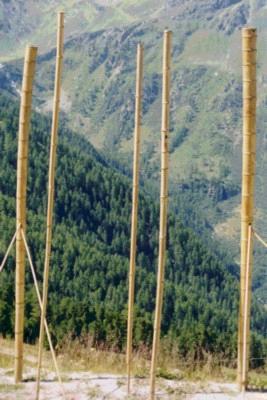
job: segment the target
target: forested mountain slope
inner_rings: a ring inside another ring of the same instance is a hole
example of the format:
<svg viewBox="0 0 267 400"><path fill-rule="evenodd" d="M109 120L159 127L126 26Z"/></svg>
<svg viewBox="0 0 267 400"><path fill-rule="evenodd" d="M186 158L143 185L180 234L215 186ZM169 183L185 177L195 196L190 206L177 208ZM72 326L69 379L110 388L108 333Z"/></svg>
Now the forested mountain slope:
<svg viewBox="0 0 267 400"><path fill-rule="evenodd" d="M67 336L72 338L89 334L93 337L95 345L113 346L118 349L123 349L126 339L127 275L129 260L129 247L131 200L131 188L130 181L110 167L82 137L61 126L59 139L56 190L55 222L50 280L48 318L54 339L60 341ZM238 300L238 290L237 267L225 256L210 252L193 231L180 224L179 217L169 213L168 250L162 331L180 351L182 355L190 353L200 357L204 350L223 354L232 358L235 354ZM140 199L138 231L138 243L134 345L151 344L157 266L159 209L152 199L142 193ZM42 274L45 236L46 183L47 179L50 120L35 113L32 122L29 170L28 201L29 207L27 233L40 283ZM15 229L15 202L18 105L9 97L0 96L0 259L2 257ZM5 335L14 333L14 253L0 277L0 332ZM39 312L30 274L27 268L26 315L26 341L34 341L38 334ZM267 320L265 311L254 301L253 322L253 354L262 354L264 343L261 335L266 334Z"/></svg>
<svg viewBox="0 0 267 400"><path fill-rule="evenodd" d="M184 210L185 221L196 228L195 219L203 221L199 232L205 237L206 228L231 248L237 262L239 258L239 245L242 124L241 117L242 95L241 70L241 27L249 23L258 28L258 146L256 192L256 228L267 238L265 200L267 192L265 152L266 148L266 115L267 49L265 40L267 28L267 0L161 0L156 2L151 0L81 1L68 1L26 2L9 0L0 2L1 39L2 59L14 60L0 67L0 87L10 90L16 94L20 90L23 52L25 44L30 41L39 45L40 55L36 81L36 106L44 112L51 111L55 57L55 49L56 11L63 7L66 13L65 30L65 52L62 105L66 112L69 127L84 134L91 143L111 159L116 159L119 167L129 171L131 167L134 101L135 57L137 42L141 40L145 46L145 66L141 172L143 181L158 190L159 171L162 31L167 25L173 32L170 152L171 196L170 206L175 210ZM258 297L267 303L266 292L267 282L263 275L267 257L257 250L253 286Z"/></svg>

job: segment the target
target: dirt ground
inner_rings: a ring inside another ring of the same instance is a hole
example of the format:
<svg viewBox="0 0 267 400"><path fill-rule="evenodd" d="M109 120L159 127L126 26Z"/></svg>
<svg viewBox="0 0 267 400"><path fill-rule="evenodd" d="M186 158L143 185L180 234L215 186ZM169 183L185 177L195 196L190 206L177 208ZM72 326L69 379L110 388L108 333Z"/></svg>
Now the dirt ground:
<svg viewBox="0 0 267 400"><path fill-rule="evenodd" d="M126 377L122 376L107 374L100 374L96 375L91 373L80 372L76 373L63 374L63 384L66 400L82 400L93 399L98 400L110 399L147 400L149 392L149 383L147 379L140 379L136 378L132 380L132 392L131 396L127 396L127 385ZM157 379L157 392L156 399L162 399L179 400L183 399L190 400L223 400L240 399L251 400L267 400L267 393L259 392L248 392L244 394L239 393L236 385L232 383L218 383L213 381L202 383L200 382L196 383L161 379ZM0 400L31 400L35 399L35 392L34 371L28 371L22 384L15 386L13 382L13 370L0 369ZM41 382L40 400L63 400L62 388L58 383L54 373L49 373Z"/></svg>

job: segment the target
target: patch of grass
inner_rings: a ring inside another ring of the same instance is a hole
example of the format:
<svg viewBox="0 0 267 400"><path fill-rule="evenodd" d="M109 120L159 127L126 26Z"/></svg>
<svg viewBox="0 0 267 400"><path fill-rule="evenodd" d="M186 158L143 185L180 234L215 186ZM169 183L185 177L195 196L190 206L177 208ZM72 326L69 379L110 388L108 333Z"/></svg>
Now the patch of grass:
<svg viewBox="0 0 267 400"><path fill-rule="evenodd" d="M122 387L125 383L125 381L124 380L120 378L121 379L117 379L117 383L118 387Z"/></svg>
<svg viewBox="0 0 267 400"><path fill-rule="evenodd" d="M159 368L157 372L157 377L160 377L164 379L171 380L178 380L182 379L182 375L180 371L170 371L169 369Z"/></svg>
<svg viewBox="0 0 267 400"><path fill-rule="evenodd" d="M261 370L250 371L249 374L249 386L253 389L262 390L266 390L267 388L267 371L264 369L259 369Z"/></svg>
<svg viewBox="0 0 267 400"><path fill-rule="evenodd" d="M13 367L14 365L14 361L12 357L7 355L0 354L0 368L8 369Z"/></svg>
<svg viewBox="0 0 267 400"><path fill-rule="evenodd" d="M188 59L193 60L197 63L211 65L217 65L221 68L226 68L226 60L225 55L230 46L230 38L226 36L221 32L216 32L208 30L200 30L192 34L190 38L187 42L183 57L188 63Z"/></svg>
<svg viewBox="0 0 267 400"><path fill-rule="evenodd" d="M99 397L101 393L100 389L98 387L94 387L89 389L88 388L87 395L88 395L90 399L95 399L99 398Z"/></svg>
<svg viewBox="0 0 267 400"><path fill-rule="evenodd" d="M0 368L9 369L9 371L5 372L9 375L13 375L14 361L14 341L8 338L2 339L4 338L0 337ZM38 348L36 345L24 344L24 359L25 371L33 369L31 368L36 368L37 364L37 360ZM54 368L50 351L44 350L43 353L43 368L45 372L49 372L54 371ZM1 349L4 351L1 354Z"/></svg>
<svg viewBox="0 0 267 400"><path fill-rule="evenodd" d="M104 349L98 350L92 347L90 339L88 339L87 343L83 344L78 341L66 341L59 350L58 360L60 369L63 373L75 371L77 372L88 371L95 373L109 373L121 375L125 375L126 367L126 357L124 353L119 353L115 351ZM149 376L150 362L149 353L146 348L143 348L138 351L133 353L133 368L132 372L133 376L141 378L147 377Z"/></svg>
<svg viewBox="0 0 267 400"><path fill-rule="evenodd" d="M1 384L0 382L0 392L4 392L8 393L13 392L19 390L23 388L23 384Z"/></svg>

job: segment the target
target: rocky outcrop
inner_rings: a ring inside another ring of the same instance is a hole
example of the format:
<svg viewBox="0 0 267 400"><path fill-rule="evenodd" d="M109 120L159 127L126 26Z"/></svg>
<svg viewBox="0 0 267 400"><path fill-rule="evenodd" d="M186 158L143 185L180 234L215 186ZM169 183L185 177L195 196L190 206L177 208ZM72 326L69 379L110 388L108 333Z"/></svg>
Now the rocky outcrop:
<svg viewBox="0 0 267 400"><path fill-rule="evenodd" d="M240 28L246 24L247 24L249 16L249 6L248 4L244 4L242 3L232 9L228 10L227 10L219 16L216 20L218 29L223 31L227 34L232 34L235 30Z"/></svg>

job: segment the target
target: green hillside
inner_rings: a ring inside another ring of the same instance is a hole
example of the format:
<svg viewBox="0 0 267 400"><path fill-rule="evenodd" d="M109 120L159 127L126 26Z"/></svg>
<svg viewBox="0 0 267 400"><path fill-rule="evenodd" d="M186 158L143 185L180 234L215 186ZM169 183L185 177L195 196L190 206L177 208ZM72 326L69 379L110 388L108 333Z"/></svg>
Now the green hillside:
<svg viewBox="0 0 267 400"><path fill-rule="evenodd" d="M84 337L90 333L96 347L104 344L117 349L124 349L126 333L127 274L128 268L131 200L131 188L129 180L111 168L81 136L72 134L65 126L60 127L56 189L55 226L51 267L48 318L55 342L67 338ZM210 252L202 242L190 229L183 226L177 217L170 213L168 235L168 250L162 331L174 346L178 346L181 355L194 354L199 358L204 351L221 353L232 358L236 350L236 326L238 290L237 268L225 256ZM151 344L158 245L158 206L143 192L140 199L138 234L137 278L134 340L135 346ZM48 136L50 121L39 114L35 114L32 123L29 169L28 202L29 208L27 232L40 283L43 264L44 247L47 165L49 145ZM0 259L15 229L16 134L18 125L18 105L8 97L0 96L0 223L1 227L0 248ZM0 277L0 333L12 336L14 325L14 253ZM38 335L39 312L29 270L26 275L27 284L26 301L26 340L33 343ZM253 354L262 354L264 343L262 337L267 328L267 317L259 305L254 301L253 322Z"/></svg>
<svg viewBox="0 0 267 400"><path fill-rule="evenodd" d="M33 33L33 41L40 45L41 56L37 75L39 107L46 112L51 108L52 88L54 65L54 51L45 54L45 50L54 46L56 23L51 17L51 12L63 8L66 12L66 35L63 103L72 127L82 131L96 147L112 153L111 157L121 161L124 155L127 166L132 153L132 133L133 125L135 57L136 43L141 39L145 45L145 66L143 148L145 168L149 173L144 172L145 178L156 174L159 160L159 149L162 29L167 26L174 31L173 50L171 147L171 168L174 190L177 195L177 183L205 179L208 193L212 196L218 197L216 182L222 183L224 188L223 200L233 196L239 190L240 182L241 100L240 27L250 21L260 26L264 38L264 17L266 10L261 1L220 0L216 1L204 0L200 2L176 0L160 1L156 4L150 0L132 1L81 1L77 3L70 1L56 2L49 0L44 7L39 7L38 2L16 3L10 12L12 2L2 2L2 15L6 17L2 24L14 27L14 37L19 26L27 27L27 18L32 20L30 27L20 34L20 41L16 46L23 50L22 38L29 40L29 34ZM2 82L10 79L20 88L21 63L16 61L1 71ZM3 38L3 44L12 39L10 29L4 28L6 34ZM266 62L261 51L261 75L266 68ZM19 17L20 21L16 24L11 23ZM37 33L41 37L35 40ZM211 220L212 226L217 221Z"/></svg>
<svg viewBox="0 0 267 400"><path fill-rule="evenodd" d="M136 43L141 40L145 46L145 66L141 177L145 188L151 193L158 194L159 183L160 141L162 31L167 26L173 30L172 95L170 144L171 160L170 205L174 212L178 212L182 220L202 236L203 241L209 242L210 233L226 248L231 250L235 261L239 262L239 247L242 125L241 116L242 96L241 73L241 27L250 23L258 28L258 109L256 203L256 228L263 237L267 237L265 200L267 195L267 182L265 178L266 122L267 47L265 39L267 32L267 9L264 1L256 0L201 0L169 0L156 2L149 0L75 1L20 2L12 1L0 1L0 60L14 60L0 66L0 88L18 95L21 83L22 59L25 44L30 41L38 44L40 53L35 90L35 105L37 110L47 113L51 111L55 57L55 50L51 50L55 44L56 10L64 8L66 13L65 34L66 38L62 101L66 123L69 128L82 134L119 169L129 174L131 169L135 74ZM253 283L254 293L260 301L267 303L266 255L265 250L256 246L255 269Z"/></svg>

